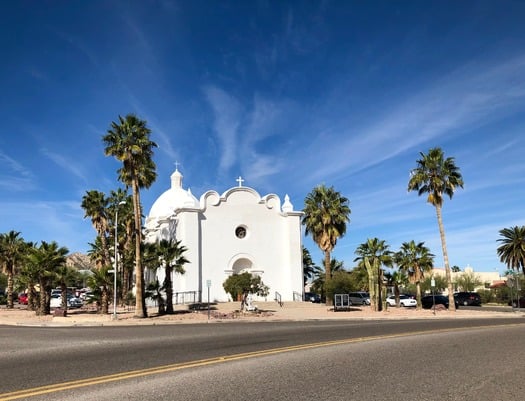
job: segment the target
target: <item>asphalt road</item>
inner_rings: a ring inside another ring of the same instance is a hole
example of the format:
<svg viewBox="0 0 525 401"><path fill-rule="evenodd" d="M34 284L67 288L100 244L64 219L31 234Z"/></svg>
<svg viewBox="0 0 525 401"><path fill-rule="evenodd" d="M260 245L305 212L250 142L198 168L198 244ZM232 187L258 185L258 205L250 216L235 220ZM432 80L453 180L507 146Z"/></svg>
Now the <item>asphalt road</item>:
<svg viewBox="0 0 525 401"><path fill-rule="evenodd" d="M282 400L291 398L309 400L394 399L413 400L480 400L489 399L522 400L525 393L519 369L522 363L525 340L525 322L520 319L498 319L465 320L340 321L212 324L133 327L60 328L0 327L0 373L0 400L20 399L51 400L150 400L188 399L193 400ZM495 389L506 397L494 397Z"/></svg>

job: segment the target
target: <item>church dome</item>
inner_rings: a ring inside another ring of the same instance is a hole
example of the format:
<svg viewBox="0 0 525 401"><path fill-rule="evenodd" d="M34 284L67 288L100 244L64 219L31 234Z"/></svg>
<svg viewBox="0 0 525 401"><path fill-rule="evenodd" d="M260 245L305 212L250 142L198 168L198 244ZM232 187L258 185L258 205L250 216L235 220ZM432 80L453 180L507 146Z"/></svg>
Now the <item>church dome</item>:
<svg viewBox="0 0 525 401"><path fill-rule="evenodd" d="M171 216L177 209L186 208L199 208L199 202L189 189L185 191L182 187L182 174L176 169L174 173L171 176L171 188L164 192L153 204L149 213L149 218L161 218Z"/></svg>

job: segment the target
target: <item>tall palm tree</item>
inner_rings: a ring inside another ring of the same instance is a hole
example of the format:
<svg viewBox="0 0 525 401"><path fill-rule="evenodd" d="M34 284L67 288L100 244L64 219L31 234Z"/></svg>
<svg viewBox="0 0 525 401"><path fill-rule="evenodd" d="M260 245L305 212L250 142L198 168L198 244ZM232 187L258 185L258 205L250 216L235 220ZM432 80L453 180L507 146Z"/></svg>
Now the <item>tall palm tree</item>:
<svg viewBox="0 0 525 401"><path fill-rule="evenodd" d="M69 252L67 248L61 247L54 241L50 243L42 241L40 246L31 248L28 258L28 262L32 267L35 274L38 278L39 290L39 306L36 314L43 315L50 314L50 296L52 284L55 277L56 270L66 262L66 256Z"/></svg>
<svg viewBox="0 0 525 401"><path fill-rule="evenodd" d="M85 210L85 217L91 218L92 223L100 239L103 259L99 265L103 266L110 263L111 259L109 251L107 236L109 232L108 219L109 221L108 210L109 202L104 193L96 190L91 190L86 192L86 194L82 199L81 207Z"/></svg>
<svg viewBox="0 0 525 401"><path fill-rule="evenodd" d="M445 159L444 154L441 148L437 147L429 150L428 154L420 153L421 159L417 160L417 167L411 171L408 187L408 191L417 191L419 196L423 194L427 194L427 202L431 204L435 207L440 235L445 268L449 300L450 310L455 311L455 306L453 292L453 287L449 263L444 229L442 217L442 208L445 195L452 199L455 191L458 187L463 188L463 180L459 168L456 166L454 157L449 157Z"/></svg>
<svg viewBox="0 0 525 401"><path fill-rule="evenodd" d="M113 156L122 163L122 167L118 169L119 180L132 189L134 217L135 259L135 276L136 294L135 317L142 318L147 317L147 311L145 302L144 271L141 255L142 232L142 210L140 198L140 188L150 188L156 178L156 167L153 161L153 148L157 147L156 143L150 140L151 131L147 126L145 121L132 114L128 114L125 118L119 116L119 122L112 122L111 127L103 138L105 145L105 155Z"/></svg>
<svg viewBox="0 0 525 401"><path fill-rule="evenodd" d="M496 240L502 244L496 250L501 262L506 264L508 268L517 271L521 270L525 275L525 226L513 226L515 227L505 228L499 231L501 238Z"/></svg>
<svg viewBox="0 0 525 401"><path fill-rule="evenodd" d="M14 284L14 278L17 271L19 269L28 247L26 242L20 236L21 232L11 231L4 234L0 234L0 264L4 272L7 276L7 308L14 308L14 298L13 294Z"/></svg>
<svg viewBox="0 0 525 401"><path fill-rule="evenodd" d="M325 285L331 278L331 265L330 267L331 254L336 244L338 239L344 236L346 232L346 227L350 220L349 216L351 212L348 199L342 195L332 187L327 188L325 185L319 185L310 192L305 199L304 214L302 219L302 223L305 227L305 235L310 234L315 242L324 253ZM332 300L329 295L326 300L327 305L332 305Z"/></svg>
<svg viewBox="0 0 525 401"><path fill-rule="evenodd" d="M181 240L161 239L157 245L157 253L161 262L165 269L165 278L162 286L166 294L166 313L171 314L174 312L173 305L173 292L172 273L184 274L185 272L184 265L191 262L185 258L184 254L187 250L187 248L181 244Z"/></svg>
<svg viewBox="0 0 525 401"><path fill-rule="evenodd" d="M416 292L417 308L421 308L421 284L424 278L425 273L431 271L433 267L433 260L434 256L428 247L424 246L424 242L420 242L416 244L414 240L408 242L404 242L401 246L399 251L395 253L394 258L395 262L399 269L407 274L411 283L416 284Z"/></svg>
<svg viewBox="0 0 525 401"><path fill-rule="evenodd" d="M134 260L134 239L133 235L134 229L134 217L132 196L120 188L116 191L111 191L109 200L111 216L116 216L116 211L118 207L118 230L117 252L119 256L119 275L121 286L120 299L124 299L131 289L132 283ZM110 231L115 234L115 223L112 219L112 226Z"/></svg>
<svg viewBox="0 0 525 401"><path fill-rule="evenodd" d="M354 259L354 262L358 262L360 266L364 266L368 274L371 308L375 311L379 311L383 309L383 304L385 301L385 294L381 294L383 277L383 270L381 266L392 266L392 254L386 241L373 238L359 245L355 252L358 257Z"/></svg>

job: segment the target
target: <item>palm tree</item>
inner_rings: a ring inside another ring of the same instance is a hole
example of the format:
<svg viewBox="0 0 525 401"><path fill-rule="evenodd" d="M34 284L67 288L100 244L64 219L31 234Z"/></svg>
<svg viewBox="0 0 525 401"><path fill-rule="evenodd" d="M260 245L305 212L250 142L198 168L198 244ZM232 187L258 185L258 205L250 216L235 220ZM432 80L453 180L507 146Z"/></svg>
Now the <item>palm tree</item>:
<svg viewBox="0 0 525 401"><path fill-rule="evenodd" d="M349 216L351 212L348 199L343 196L332 187L327 188L325 185L319 185L312 190L307 196L305 200L304 214L302 219L302 223L305 227L305 235L311 234L313 241L317 244L324 254L325 284L331 279L331 271L330 267L331 253L335 246L339 238L344 236L346 232L346 227L350 220ZM326 300L327 305L332 305L332 300L329 295Z"/></svg>
<svg viewBox="0 0 525 401"><path fill-rule="evenodd" d="M0 264L4 272L7 276L7 308L14 308L14 298L13 294L14 284L14 277L21 264L28 246L26 242L20 236L21 233L13 230L5 234L0 234Z"/></svg>
<svg viewBox="0 0 525 401"><path fill-rule="evenodd" d="M453 157L444 158L444 154L441 148L437 147L429 150L428 154L420 153L421 159L417 160L417 167L411 171L408 187L408 191L417 191L419 196L423 194L427 194L427 202L433 205L436 209L437 218L441 241L446 275L450 310L455 311L455 306L453 292L453 287L449 263L444 228L442 218L442 209L445 194L451 199L457 187L463 188L463 180L459 168L455 165L455 161Z"/></svg>
<svg viewBox="0 0 525 401"><path fill-rule="evenodd" d="M312 279L315 271L315 265L312 259L311 255L309 251L306 247L302 246L302 251L303 273L303 286L306 286L308 280Z"/></svg>
<svg viewBox="0 0 525 401"><path fill-rule="evenodd" d="M502 244L496 250L501 262L506 264L508 268L519 272L520 268L525 275L525 226L513 226L515 227L505 228L499 231L501 238L496 240Z"/></svg>
<svg viewBox="0 0 525 401"><path fill-rule="evenodd" d="M113 275L109 272L110 268L109 264L97 269L93 269L93 274L88 277L87 281L89 286L100 300L100 308L101 309L97 308L98 311L103 314L107 314L109 310L110 293L110 289L113 288Z"/></svg>
<svg viewBox="0 0 525 401"><path fill-rule="evenodd" d="M173 292L172 273L185 274L184 264L191 263L185 258L184 254L187 250L187 248L181 244L181 241L161 239L157 245L157 253L161 262L164 266L165 270L165 278L162 286L166 294L166 313L171 314L174 312L173 305Z"/></svg>
<svg viewBox="0 0 525 401"><path fill-rule="evenodd" d="M414 240L408 242L404 242L401 246L399 251L394 254L394 260L400 271L404 272L408 275L410 282L416 284L416 292L417 308L421 308L421 284L424 278L425 273L431 271L433 267L433 260L434 256L428 247L424 246L424 242L420 242L416 244Z"/></svg>
<svg viewBox="0 0 525 401"><path fill-rule="evenodd" d="M394 293L396 305L399 306L400 298L400 287L405 287L408 282L408 276L402 271L395 271L391 273L384 273L385 282L389 285L394 287Z"/></svg>
<svg viewBox="0 0 525 401"><path fill-rule="evenodd" d="M147 311L145 302L144 271L141 255L142 231L142 210L140 198L140 189L150 187L156 178L156 167L153 161L153 148L157 147L156 143L150 140L151 131L147 126L145 121L138 118L133 114L128 114L125 118L119 117L119 123L112 122L111 127L103 138L105 145L105 154L113 156L122 163L122 167L118 169L119 180L132 189L134 217L135 259L135 274L136 294L135 317L142 318L147 317Z"/></svg>
<svg viewBox="0 0 525 401"><path fill-rule="evenodd" d="M382 303L386 300L384 294L381 293L383 277L383 271L380 266L392 266L392 256L388 245L384 240L380 240L377 238L372 238L359 245L355 252L358 257L354 259L354 262L359 262L359 265L364 266L368 274L371 308L375 311L379 311L383 309Z"/></svg>
<svg viewBox="0 0 525 401"><path fill-rule="evenodd" d="M121 284L121 289L120 298L124 299L126 295L132 288L132 283L134 260L134 249L133 245L134 239L133 235L134 229L134 217L132 196L120 188L116 191L111 191L109 200L111 217L115 216L118 207L118 230L117 252L119 256L120 265L119 276ZM111 220L112 224L110 232L115 233L115 222Z"/></svg>
<svg viewBox="0 0 525 401"><path fill-rule="evenodd" d="M66 260L66 256L68 253L68 249L64 247L59 247L55 241L49 243L42 241L40 246L31 248L28 258L28 262L33 270L34 273L38 279L39 289L40 293L37 314L42 315L50 314L50 293L55 273L59 267L65 264Z"/></svg>
<svg viewBox="0 0 525 401"><path fill-rule="evenodd" d="M107 236L109 231L108 222L109 219L108 214L108 207L109 203L104 193L96 190L86 191L86 195L82 199L81 207L85 210L85 218L90 217L93 225L100 239L103 259L101 261L100 265L103 266L110 263L111 259L107 240Z"/></svg>
<svg viewBox="0 0 525 401"><path fill-rule="evenodd" d="M66 311L67 309L67 288L69 284L75 281L78 276L77 270L74 269L64 264L58 267L55 271L55 279L60 287L61 293L62 309Z"/></svg>

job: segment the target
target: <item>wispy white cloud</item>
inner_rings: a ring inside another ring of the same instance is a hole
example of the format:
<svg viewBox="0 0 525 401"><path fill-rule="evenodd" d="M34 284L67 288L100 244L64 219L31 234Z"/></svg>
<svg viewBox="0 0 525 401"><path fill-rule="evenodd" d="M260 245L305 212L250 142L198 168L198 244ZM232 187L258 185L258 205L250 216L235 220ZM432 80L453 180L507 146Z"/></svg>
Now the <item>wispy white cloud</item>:
<svg viewBox="0 0 525 401"><path fill-rule="evenodd" d="M36 185L34 182L34 175L32 172L17 161L0 150L0 164L4 166L0 175L0 187L4 188L7 191L25 191L35 189Z"/></svg>
<svg viewBox="0 0 525 401"><path fill-rule="evenodd" d="M52 152L45 148L41 148L40 153L47 157L64 170L83 180L85 183L86 177L82 168L72 159L56 153Z"/></svg>
<svg viewBox="0 0 525 401"><path fill-rule="evenodd" d="M219 169L224 173L237 162L237 155L239 138L238 137L238 129L240 124L241 114L241 106L238 101L223 90L214 86L208 86L204 88L204 93L208 102L212 109L214 118L213 127L216 133L221 146L221 152L219 164Z"/></svg>
<svg viewBox="0 0 525 401"><path fill-rule="evenodd" d="M349 128L344 126L329 133L330 142L320 135L314 143L322 151L316 156L321 159L331 157L332 163L323 163L314 175L318 179L335 174L342 170L353 171L377 164L437 138L443 139L475 128L503 117L522 105L525 97L525 57L520 56L495 65L478 64L465 66L438 80L432 85L407 99L399 99L399 105L384 113L374 115L372 123L367 126ZM337 99L330 99L329 102L337 102Z"/></svg>

